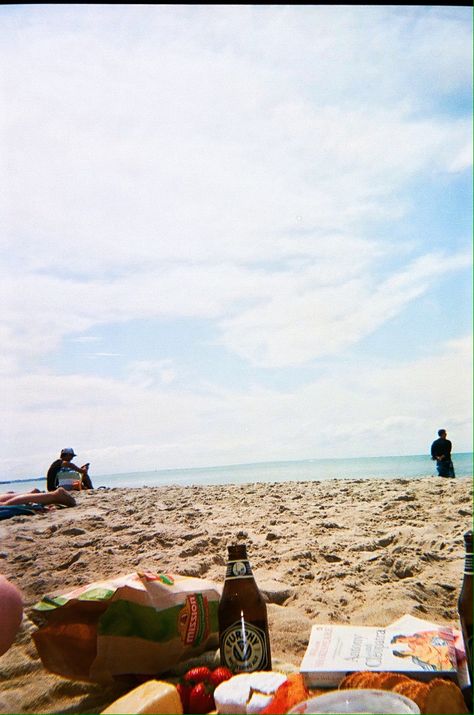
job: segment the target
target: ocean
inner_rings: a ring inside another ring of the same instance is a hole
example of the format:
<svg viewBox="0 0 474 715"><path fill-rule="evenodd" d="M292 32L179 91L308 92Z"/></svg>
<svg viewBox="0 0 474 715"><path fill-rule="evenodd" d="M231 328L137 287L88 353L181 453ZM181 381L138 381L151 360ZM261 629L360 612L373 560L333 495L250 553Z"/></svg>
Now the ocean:
<svg viewBox="0 0 474 715"><path fill-rule="evenodd" d="M318 481L332 479L354 479L377 478L385 479L404 478L415 479L437 475L435 463L425 455L361 458L312 459L230 465L226 466L160 470L103 475L95 475L92 468L90 472L94 487L143 487L175 485L179 486L229 484L241 484L257 482ZM28 491L34 488L45 489L45 476L12 481L0 481L0 492L13 491ZM457 477L473 477L473 454L469 452L452 455Z"/></svg>

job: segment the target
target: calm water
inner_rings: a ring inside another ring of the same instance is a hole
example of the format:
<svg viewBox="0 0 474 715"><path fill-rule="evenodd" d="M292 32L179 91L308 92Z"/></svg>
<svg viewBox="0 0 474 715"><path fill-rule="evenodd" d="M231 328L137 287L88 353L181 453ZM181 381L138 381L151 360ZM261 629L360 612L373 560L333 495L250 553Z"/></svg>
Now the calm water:
<svg viewBox="0 0 474 715"><path fill-rule="evenodd" d="M423 478L437 475L435 464L425 455L414 456L340 459L323 459L277 462L268 462L203 468L162 470L104 475L95 475L91 468L91 475L95 487L131 487L177 485L181 486L221 484L241 484L255 482L309 481L314 480L376 478ZM11 490L26 491L36 487L41 489L45 488L45 477L38 477L14 482L0 482L0 492ZM473 453L454 454L453 460L457 477L473 477Z"/></svg>

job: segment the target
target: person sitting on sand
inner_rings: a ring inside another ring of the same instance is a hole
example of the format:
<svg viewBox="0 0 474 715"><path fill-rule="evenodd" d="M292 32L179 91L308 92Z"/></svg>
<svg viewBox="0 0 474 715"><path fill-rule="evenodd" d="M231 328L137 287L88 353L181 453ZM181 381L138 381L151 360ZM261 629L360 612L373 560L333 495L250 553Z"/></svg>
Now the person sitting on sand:
<svg viewBox="0 0 474 715"><path fill-rule="evenodd" d="M57 487L62 486L67 489L75 489L74 482L78 481L78 477L74 473L79 474L80 488L87 489L94 489L88 473L89 463L79 467L73 464L72 460L76 455L72 448L65 448L61 450L60 458L54 461L50 466L47 473L47 487L48 491L54 491Z"/></svg>
<svg viewBox="0 0 474 715"><path fill-rule="evenodd" d="M0 494L0 506L10 506L32 504L39 504L44 505L57 504L70 507L75 506L76 502L72 495L67 492L64 488L60 487L55 490L50 492L40 492L36 490L26 493L18 494L20 493L11 492Z"/></svg>

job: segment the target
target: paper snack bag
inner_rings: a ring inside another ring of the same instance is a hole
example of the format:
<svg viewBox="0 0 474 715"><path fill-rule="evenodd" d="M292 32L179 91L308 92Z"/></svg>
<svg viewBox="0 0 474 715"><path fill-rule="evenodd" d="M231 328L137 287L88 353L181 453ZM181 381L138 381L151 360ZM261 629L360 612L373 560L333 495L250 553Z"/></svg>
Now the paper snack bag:
<svg viewBox="0 0 474 715"><path fill-rule="evenodd" d="M130 574L80 587L62 595L46 596L33 607L31 618L39 627L33 638L44 667L50 671L72 679L104 683L111 682L115 676L127 674L143 674L156 675L167 671L181 661L193 657L218 644L218 629L217 612L220 593L216 584L206 580L174 574L156 574L147 572Z"/></svg>

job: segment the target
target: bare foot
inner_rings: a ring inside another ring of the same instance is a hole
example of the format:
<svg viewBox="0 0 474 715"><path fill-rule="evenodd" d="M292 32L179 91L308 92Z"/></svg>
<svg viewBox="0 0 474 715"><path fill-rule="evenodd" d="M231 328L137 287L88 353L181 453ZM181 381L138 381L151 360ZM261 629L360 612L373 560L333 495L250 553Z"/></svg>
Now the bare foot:
<svg viewBox="0 0 474 715"><path fill-rule="evenodd" d="M54 500L58 503L63 504L66 506L71 507L76 505L76 502L72 495L63 488L59 487L56 491L57 497L58 498Z"/></svg>

